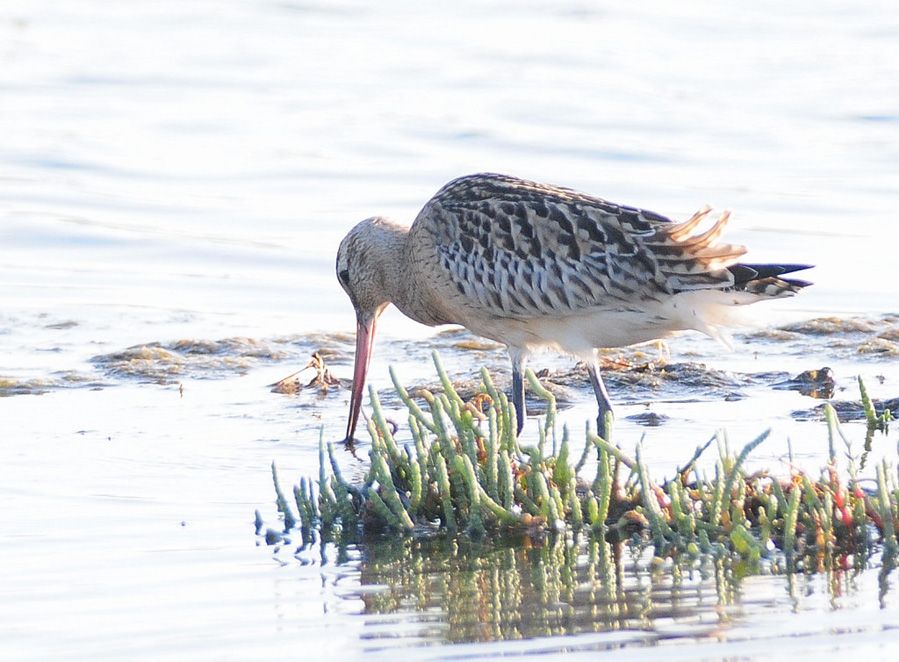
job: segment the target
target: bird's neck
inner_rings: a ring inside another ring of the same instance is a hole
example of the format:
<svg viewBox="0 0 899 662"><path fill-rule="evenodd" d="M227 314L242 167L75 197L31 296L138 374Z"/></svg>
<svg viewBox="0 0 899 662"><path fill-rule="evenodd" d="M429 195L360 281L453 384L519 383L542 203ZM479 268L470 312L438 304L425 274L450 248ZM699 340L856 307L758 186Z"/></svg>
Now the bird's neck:
<svg viewBox="0 0 899 662"><path fill-rule="evenodd" d="M385 223L380 226L378 241L378 269L384 294L389 301L408 317L422 324L433 326L450 322L441 315L439 306L434 302L422 279L416 275L414 266L416 261L411 253L413 249L409 239L409 228L404 226L392 223Z"/></svg>
<svg viewBox="0 0 899 662"><path fill-rule="evenodd" d="M391 222L383 221L377 227L377 240L369 247L376 256L374 261L378 275L376 281L382 289L381 293L393 303L397 303L397 298L402 298L405 282L403 271L406 266L406 248L409 228Z"/></svg>

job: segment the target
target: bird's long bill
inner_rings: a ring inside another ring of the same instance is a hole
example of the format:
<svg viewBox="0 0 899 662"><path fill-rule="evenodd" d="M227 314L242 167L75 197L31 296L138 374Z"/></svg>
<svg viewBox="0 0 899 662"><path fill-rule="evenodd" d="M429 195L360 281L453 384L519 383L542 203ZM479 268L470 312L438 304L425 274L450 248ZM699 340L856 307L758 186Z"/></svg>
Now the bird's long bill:
<svg viewBox="0 0 899 662"><path fill-rule="evenodd" d="M356 345L353 382L351 394L350 411L345 442L351 444L362 405L364 384L372 353L377 316L372 316L370 320L364 320L360 315L357 319Z"/></svg>

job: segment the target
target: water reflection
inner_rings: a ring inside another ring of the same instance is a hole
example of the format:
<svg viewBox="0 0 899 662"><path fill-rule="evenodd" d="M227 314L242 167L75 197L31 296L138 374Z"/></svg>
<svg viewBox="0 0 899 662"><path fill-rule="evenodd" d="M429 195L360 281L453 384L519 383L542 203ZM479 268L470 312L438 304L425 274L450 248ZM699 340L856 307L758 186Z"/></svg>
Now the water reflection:
<svg viewBox="0 0 899 662"><path fill-rule="evenodd" d="M880 612L886 608L894 566L887 562L876 572L856 567L833 567L820 574L773 576L771 566L752 567L729 557L685 558L677 562L653 558L651 550L627 543L610 543L592 536L555 536L537 542L526 538L480 541L463 538L384 538L353 545L309 545L296 550L296 558L305 564L329 567L342 602L358 605L358 613L366 619L362 636L368 650L381 650L403 646L497 642L551 638L563 647L598 649L663 643L741 640L746 632L791 636L817 625L789 615L818 610L839 613L849 599L871 601L876 591ZM275 550L280 563L292 547ZM865 584L876 575L877 591ZM788 617L778 621L777 613Z"/></svg>
<svg viewBox="0 0 899 662"><path fill-rule="evenodd" d="M439 637L446 642L504 640L622 629L643 629L648 627L647 612L651 603L652 587L625 581L612 549L608 544L593 543L584 549L561 540L539 546L486 545L465 541L428 540L424 541L394 541L371 546L360 569L360 586L385 586L386 590L370 593L363 590L360 595L367 614L419 613L432 622L436 614L440 615Z"/></svg>
<svg viewBox="0 0 899 662"><path fill-rule="evenodd" d="M657 568L619 543L613 545L594 538L574 541L560 537L537 544L509 539L497 545L467 540L427 539L392 539L364 545L359 570L359 591L347 597L361 600L366 615L403 614L422 625L421 636L449 643L504 640L627 630L645 633L647 641L663 636L708 636L736 616L731 609L740 590L733 571L722 561L691 566L671 565ZM372 638L391 637L390 629L371 633Z"/></svg>

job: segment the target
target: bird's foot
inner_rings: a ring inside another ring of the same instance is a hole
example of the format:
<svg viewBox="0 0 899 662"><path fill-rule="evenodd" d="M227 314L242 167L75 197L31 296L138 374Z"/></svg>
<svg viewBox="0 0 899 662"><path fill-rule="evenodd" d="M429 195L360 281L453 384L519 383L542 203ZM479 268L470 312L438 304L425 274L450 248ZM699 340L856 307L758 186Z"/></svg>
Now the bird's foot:
<svg viewBox="0 0 899 662"><path fill-rule="evenodd" d="M361 460L357 454L357 448L355 439L351 437L346 437L340 442L343 446L345 450L351 454L355 458Z"/></svg>

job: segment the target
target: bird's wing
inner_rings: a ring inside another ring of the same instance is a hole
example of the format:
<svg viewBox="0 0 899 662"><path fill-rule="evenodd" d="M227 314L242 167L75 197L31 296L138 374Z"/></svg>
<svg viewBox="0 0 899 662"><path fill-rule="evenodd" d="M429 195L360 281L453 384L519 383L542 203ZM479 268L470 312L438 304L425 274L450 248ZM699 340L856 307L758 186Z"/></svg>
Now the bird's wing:
<svg viewBox="0 0 899 662"><path fill-rule="evenodd" d="M726 268L745 253L745 248L717 242L729 218L726 212L705 233L696 232L710 210L705 208L681 224L652 212L616 204L564 188L549 186L501 175L481 174L459 178L447 184L425 205L413 225L412 233L426 233L436 252L439 272L462 296L494 315L510 317L553 315L634 304L644 299L658 299L684 290L733 287L734 277Z"/></svg>

